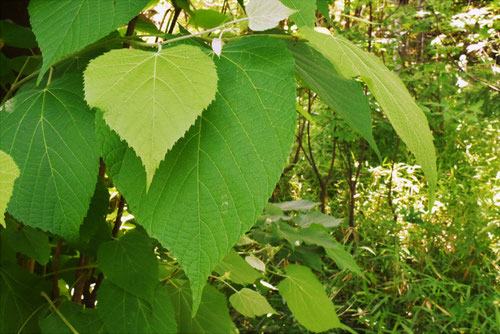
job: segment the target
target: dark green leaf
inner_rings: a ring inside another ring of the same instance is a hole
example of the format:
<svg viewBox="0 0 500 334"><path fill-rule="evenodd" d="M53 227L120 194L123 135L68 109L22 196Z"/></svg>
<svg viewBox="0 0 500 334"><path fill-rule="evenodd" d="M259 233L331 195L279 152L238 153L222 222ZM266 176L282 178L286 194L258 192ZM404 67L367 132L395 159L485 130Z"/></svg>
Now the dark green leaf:
<svg viewBox="0 0 500 334"><path fill-rule="evenodd" d="M231 319L225 296L211 285L205 287L198 310L195 317L192 317L193 312L192 305L192 299L191 290L189 286L189 281L178 279L173 282L176 285L168 285L168 289L170 293L175 311L177 321L179 328L179 333L239 333Z"/></svg>
<svg viewBox="0 0 500 334"><path fill-rule="evenodd" d="M106 279L102 284L98 293L98 300L97 311L105 326L108 333L113 334L133 333L150 334L162 334L177 333L177 325L174 317L175 313L169 293L166 287L158 283L155 289L154 294L150 299L146 300L129 293Z"/></svg>
<svg viewBox="0 0 500 334"><path fill-rule="evenodd" d="M104 326L102 320L99 318L96 310L91 308L83 309L81 305L71 302L64 302L58 307L59 311L72 326L77 330L79 334L89 334L104 333L103 328ZM73 333L70 328L66 325L59 315L58 315L53 312L50 315L44 318L40 319L39 323L42 333L47 334L71 334Z"/></svg>
<svg viewBox="0 0 500 334"><path fill-rule="evenodd" d="M94 190L99 163L98 147L94 127L94 117L83 100L82 82L80 77L75 75L68 75L52 81L49 86L24 90L6 103L4 111L0 111L0 148L11 155L22 172L15 184L13 194L7 210L24 224L57 234L68 239L77 239L80 225L85 217Z"/></svg>
<svg viewBox="0 0 500 334"><path fill-rule="evenodd" d="M137 230L127 232L120 240L112 241L101 244L98 251L98 259L99 267L103 272L106 278L121 288L141 298L151 298L158 283L158 261L153 251L151 239L143 231Z"/></svg>
<svg viewBox="0 0 500 334"><path fill-rule="evenodd" d="M8 46L20 48L25 48L29 49L33 48L37 45L34 33L29 28L18 25L5 20L0 20L0 40L4 42Z"/></svg>
<svg viewBox="0 0 500 334"><path fill-rule="evenodd" d="M19 229L17 224L12 221L8 221L7 229L5 233L6 240L14 250L18 251L42 264L46 264L49 260L51 248L48 237L46 234L29 226L24 226Z"/></svg>
<svg viewBox="0 0 500 334"><path fill-rule="evenodd" d="M97 3L90 0L30 0L29 7L30 21L43 55L43 64L38 82L43 76L52 64L59 59L80 49L104 37L117 28L125 24L135 16L148 4L149 0L101 0Z"/></svg>

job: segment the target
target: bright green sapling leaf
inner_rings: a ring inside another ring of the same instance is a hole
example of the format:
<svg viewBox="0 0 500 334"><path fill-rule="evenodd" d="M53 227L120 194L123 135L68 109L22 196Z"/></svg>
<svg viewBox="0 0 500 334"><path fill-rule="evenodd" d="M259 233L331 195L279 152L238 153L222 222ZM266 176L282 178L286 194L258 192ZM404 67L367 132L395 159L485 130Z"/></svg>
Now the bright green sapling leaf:
<svg viewBox="0 0 500 334"><path fill-rule="evenodd" d="M315 0L280 0L285 6L295 11L296 12L290 15L290 19L296 24L298 28L305 27L314 27L316 19L316 5Z"/></svg>
<svg viewBox="0 0 500 334"><path fill-rule="evenodd" d="M135 153L116 137L103 122L98 120L98 133L102 146L102 154L115 184L124 195L137 221L179 260L191 282L195 311L198 306L207 277L244 233L255 223L279 179L293 141L296 121L295 100L294 63L284 42L266 37L249 37L226 45L220 58L215 58L219 79L217 98L185 135L167 154L146 193L145 171Z"/></svg>
<svg viewBox="0 0 500 334"><path fill-rule="evenodd" d="M340 321L337 315L333 304L326 294L324 287L310 269L301 265L288 264L286 271L286 278L278 284L280 294L284 297L290 310L299 323L308 329L314 332L321 332L341 327Z"/></svg>
<svg viewBox="0 0 500 334"><path fill-rule="evenodd" d="M50 256L51 248L47 234L28 226L24 226L18 229L18 225L12 220L7 222L7 228L5 232L5 240L11 248L35 260L39 263L43 265L47 264Z"/></svg>
<svg viewBox="0 0 500 334"><path fill-rule="evenodd" d="M61 78L53 81L46 87L25 89L7 102L4 111L0 110L0 148L11 155L21 171L20 177L15 183L12 197L7 210L17 219L27 225L57 234L70 240L78 238L80 225L85 217L96 182L96 177L99 165L99 151L94 128L94 116L84 101L81 76L68 74Z"/></svg>
<svg viewBox="0 0 500 334"><path fill-rule="evenodd" d="M302 80L313 90L358 133L366 139L369 144L380 158L379 151L372 133L372 123L371 112L368 99L364 94L363 89L360 83L352 79L347 79L338 74L330 61L304 41L290 41L287 44L293 55L295 60L297 73Z"/></svg>
<svg viewBox="0 0 500 334"><path fill-rule="evenodd" d="M15 180L19 177L20 173L19 169L13 159L6 153L0 150L0 225L5 227L4 214L7 208L7 205L12 195Z"/></svg>
<svg viewBox="0 0 500 334"><path fill-rule="evenodd" d="M195 312L192 307L192 296L188 281L184 279L174 279L173 284L167 285L175 311L175 315L179 329L179 333L221 333L234 334L239 332L231 319L225 296L214 287L209 285L203 290L203 294L196 316L192 317Z"/></svg>
<svg viewBox="0 0 500 334"><path fill-rule="evenodd" d="M83 309L82 305L71 302L63 302L58 308L59 311L79 334L89 334L104 333L104 325L102 321L99 317L96 309L89 308ZM47 317L39 319L39 324L42 334L71 334L73 333L69 327L64 323L60 316L52 312Z"/></svg>
<svg viewBox="0 0 500 334"><path fill-rule="evenodd" d="M103 111L106 123L132 147L141 159L146 169L148 188L156 170L168 151L185 133L214 98L217 87L217 75L213 61L198 47L181 45L156 52L128 49L113 50L91 61L85 73L85 97L91 107L97 107Z"/></svg>
<svg viewBox="0 0 500 334"><path fill-rule="evenodd" d="M36 276L30 274L25 270L20 267L17 264L5 265L0 266L0 333L17 333L21 327L32 314L36 310L42 305L46 303L41 296L42 289L47 281L43 280ZM37 333L39 330L36 321L31 320L25 325L23 333Z"/></svg>
<svg viewBox="0 0 500 334"><path fill-rule="evenodd" d="M310 28L302 28L301 33L309 42L313 46L332 62L336 69L345 77L360 77L368 86L385 112L394 129L416 157L417 161L422 167L429 183L431 196L430 203L433 203L434 193L437 182L436 156L432 136L425 115L415 102L399 77L390 71L375 55L365 52L341 36L331 36L328 31L319 32Z"/></svg>
<svg viewBox="0 0 500 334"><path fill-rule="evenodd" d="M295 12L295 10L289 8L284 5L278 0L250 0L246 7L246 12L249 18L249 28L255 31L264 31L276 27L279 22Z"/></svg>
<svg viewBox="0 0 500 334"><path fill-rule="evenodd" d="M121 288L141 298L151 298L158 283L158 261L153 251L151 239L147 236L145 232L138 230L134 230L126 233L121 239L104 243L99 247L97 259L98 258L99 267L103 272L106 278Z"/></svg>
<svg viewBox="0 0 500 334"><path fill-rule="evenodd" d="M162 333L163 334L177 333L177 324L175 318L175 313L170 296L169 292L166 287L158 283L155 287L154 294L150 297L145 299L141 298L122 289L108 280L104 280L98 292L98 300L97 311L105 326L108 333L113 334L133 333L154 334Z"/></svg>
<svg viewBox="0 0 500 334"><path fill-rule="evenodd" d="M221 262L215 267L214 271L222 276L228 274L229 279L233 282L237 284L245 285L254 283L262 275L251 266L233 249L231 249Z"/></svg>
<svg viewBox="0 0 500 334"><path fill-rule="evenodd" d="M43 55L43 65L38 79L38 83L51 65L56 61L63 57L81 49L104 37L136 16L148 4L148 0L31 0L28 8L30 16L30 22Z"/></svg>
<svg viewBox="0 0 500 334"><path fill-rule="evenodd" d="M247 288L243 288L243 289L236 293L230 296L229 300L231 304L238 312L247 317L252 317L259 316L267 314L276 314L276 312L262 295L256 291Z"/></svg>

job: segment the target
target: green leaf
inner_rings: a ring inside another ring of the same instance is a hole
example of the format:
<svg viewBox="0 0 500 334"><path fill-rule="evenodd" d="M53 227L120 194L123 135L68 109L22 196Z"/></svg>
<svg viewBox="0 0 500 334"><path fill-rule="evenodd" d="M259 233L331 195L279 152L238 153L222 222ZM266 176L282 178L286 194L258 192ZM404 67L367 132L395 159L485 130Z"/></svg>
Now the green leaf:
<svg viewBox="0 0 500 334"><path fill-rule="evenodd" d="M230 16L219 12L215 10L205 9L196 10L191 12L191 16L194 24L198 27L205 29L210 29L219 26L224 23L229 22L232 18Z"/></svg>
<svg viewBox="0 0 500 334"><path fill-rule="evenodd" d="M297 200L279 203L273 203L273 204L281 209L281 210L286 211L301 210L306 211L311 209L320 204L319 202L313 202L308 200L300 199L301 200Z"/></svg>
<svg viewBox="0 0 500 334"><path fill-rule="evenodd" d="M333 304L326 294L323 286L309 268L300 265L288 264L286 272L286 278L278 284L280 294L284 297L290 310L299 323L309 330L316 332L321 332L341 327L340 321L337 315Z"/></svg>
<svg viewBox="0 0 500 334"><path fill-rule="evenodd" d="M35 88L24 90L6 103L4 111L0 111L0 148L11 155L22 172L15 184L8 210L11 214L24 224L57 234L68 239L78 239L79 227L85 216L94 190L99 163L98 146L95 133L94 118L83 99L82 84L80 76L68 74L44 88Z"/></svg>
<svg viewBox="0 0 500 334"><path fill-rule="evenodd" d="M5 227L4 214L6 210L13 191L14 185L15 180L19 177L20 173L19 169L12 158L9 155L2 151L0 151L0 225Z"/></svg>
<svg viewBox="0 0 500 334"><path fill-rule="evenodd" d="M103 272L107 279L128 292L134 294L139 297L144 297L148 298L152 297L158 282L158 261L153 251L151 239L143 231L137 230L127 232L120 240L112 241L101 244L98 251L98 259L99 267Z"/></svg>
<svg viewBox="0 0 500 334"><path fill-rule="evenodd" d="M316 0L316 3L318 11L322 14L330 25L333 25L333 21L331 19L329 12L329 6L331 2L331 0Z"/></svg>
<svg viewBox="0 0 500 334"><path fill-rule="evenodd" d="M168 285L168 289L174 306L176 319L179 327L179 333L221 333L234 334L239 332L231 319L225 296L210 284L204 289L203 294L196 316L192 317L193 312L191 290L187 280L175 279L172 285Z"/></svg>
<svg viewBox="0 0 500 334"><path fill-rule="evenodd" d="M280 0L285 6L296 11L291 16L290 14L290 19L296 24L298 28L305 27L314 27L316 19L316 5L315 0Z"/></svg>
<svg viewBox="0 0 500 334"><path fill-rule="evenodd" d="M247 288L243 288L243 289L236 293L230 296L229 300L231 304L238 312L247 317L251 317L260 316L266 314L276 314L276 312L262 295L256 291Z"/></svg>
<svg viewBox="0 0 500 334"><path fill-rule="evenodd" d="M31 0L28 8L30 16L30 22L43 55L43 64L38 79L38 83L52 64L59 59L76 51L104 37L119 27L125 24L138 14L148 4L148 0Z"/></svg>
<svg viewBox="0 0 500 334"><path fill-rule="evenodd" d="M196 46L181 45L157 52L151 52L129 49L113 50L90 62L85 74L85 94L87 102L93 107L97 107L104 111L104 119L111 128L134 149L146 168L147 182L149 186L158 167L167 152L185 133L214 98L217 87L217 75L212 60Z"/></svg>
<svg viewBox="0 0 500 334"><path fill-rule="evenodd" d="M89 308L83 309L81 305L71 302L63 302L58 308L59 311L72 326L81 334L88 334L103 333L103 328L104 326L102 320L98 317L97 310ZM72 332L68 326L64 323L60 316L53 312L45 318L41 318L39 322L42 334L72 334Z"/></svg>
<svg viewBox="0 0 500 334"><path fill-rule="evenodd" d="M0 40L4 42L8 46L20 48L25 48L29 49L33 48L37 45L35 37L31 29L16 24L5 20L0 20Z"/></svg>
<svg viewBox="0 0 500 334"><path fill-rule="evenodd" d="M29 226L24 226L20 228L13 221L9 221L5 233L6 242L10 245L11 248L35 260L39 263L43 265L47 264L50 256L51 248L48 237L46 234Z"/></svg>
<svg viewBox="0 0 500 334"><path fill-rule="evenodd" d="M324 214L320 212L313 212L306 214L301 214L294 218L294 222L298 225L303 228L307 228L313 224L318 224L323 226L326 228L332 228L338 226L343 220Z"/></svg>
<svg viewBox="0 0 500 334"><path fill-rule="evenodd" d="M307 28L303 28L300 33L320 52L331 61L339 72L346 77L360 77L367 85L378 101L397 133L416 157L417 161L422 167L430 186L430 204L433 204L434 192L437 182L436 156L432 136L425 115L415 102L399 77L386 68L384 64L373 54L367 53L340 36L333 36Z"/></svg>
<svg viewBox="0 0 500 334"><path fill-rule="evenodd" d="M380 158L379 151L374 139L372 131L372 125L371 112L368 99L364 94L363 89L359 82L351 79L347 79L338 74L331 62L320 53L303 41L295 42L290 40L287 44L295 59L297 75L313 90L358 133L364 137Z"/></svg>
<svg viewBox="0 0 500 334"><path fill-rule="evenodd" d="M237 284L245 285L254 283L262 275L251 266L233 249L231 249L221 262L218 264L214 270L217 273L222 276L227 273L230 280Z"/></svg>
<svg viewBox="0 0 500 334"><path fill-rule="evenodd" d="M294 66L293 59L282 41L260 36L246 38L226 45L220 58L215 59L219 76L218 92L216 99L181 140L168 153L161 165L147 193L143 167L135 154L116 138L102 122L98 121L98 136L102 144L102 154L115 184L124 195L137 221L179 260L191 282L195 311L199 302L207 277L244 233L255 223L279 179L293 141L296 121Z"/></svg>
<svg viewBox="0 0 500 334"><path fill-rule="evenodd" d="M279 22L295 12L296 11L285 6L278 0L250 0L246 7L246 12L249 18L249 28L255 31L264 31L276 27Z"/></svg>
<svg viewBox="0 0 500 334"><path fill-rule="evenodd" d="M18 331L32 313L45 303L44 299L40 295L44 282L36 276L30 274L16 264L6 265L1 264L0 269L0 333L17 333ZM23 333L35 333L39 331L36 321L29 321L25 327Z"/></svg>
<svg viewBox="0 0 500 334"><path fill-rule="evenodd" d="M108 333L114 334L131 333L153 334L162 333L177 333L177 325L175 319L175 314L169 293L166 287L158 283L155 289L154 295L150 299L146 300L129 293L111 282L104 280L98 292L98 301L97 310L98 314L103 321Z"/></svg>
<svg viewBox="0 0 500 334"><path fill-rule="evenodd" d="M334 241L335 245L325 248L326 255L333 260L334 260L338 267L342 269L347 269L361 276L364 276L361 269L355 261L352 255L348 252L345 249L340 243Z"/></svg>

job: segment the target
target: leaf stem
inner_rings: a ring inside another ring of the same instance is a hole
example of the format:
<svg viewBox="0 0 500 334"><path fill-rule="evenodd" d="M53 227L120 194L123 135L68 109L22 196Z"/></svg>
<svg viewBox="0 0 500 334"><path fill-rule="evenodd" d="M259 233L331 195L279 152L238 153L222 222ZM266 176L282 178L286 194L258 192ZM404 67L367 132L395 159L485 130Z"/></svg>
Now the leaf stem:
<svg viewBox="0 0 500 334"><path fill-rule="evenodd" d="M217 276L213 276L211 275L210 277L215 279L223 283L229 287L234 291L237 293L239 292L238 290L234 288L231 284L228 283L223 279Z"/></svg>
<svg viewBox="0 0 500 334"><path fill-rule="evenodd" d="M41 293L41 294L43 298L45 298L54 311L61 319L65 324L71 331L74 334L79 334L79 333L64 316L55 305L49 297L43 290Z"/></svg>

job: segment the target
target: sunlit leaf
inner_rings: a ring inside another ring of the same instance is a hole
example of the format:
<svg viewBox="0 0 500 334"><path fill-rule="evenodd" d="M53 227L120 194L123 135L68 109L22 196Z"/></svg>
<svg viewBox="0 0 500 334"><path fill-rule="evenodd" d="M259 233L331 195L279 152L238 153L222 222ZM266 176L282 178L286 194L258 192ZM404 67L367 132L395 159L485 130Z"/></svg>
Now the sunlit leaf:
<svg viewBox="0 0 500 334"><path fill-rule="evenodd" d="M19 169L12 158L9 155L2 151L0 151L0 225L5 227L4 214L6 210L7 206L12 194L13 189L15 180L19 177L20 173Z"/></svg>
<svg viewBox="0 0 500 334"><path fill-rule="evenodd" d="M246 7L246 12L249 18L249 28L255 31L264 31L276 27L279 22L295 12L296 11L285 6L278 0L250 0Z"/></svg>
<svg viewBox="0 0 500 334"><path fill-rule="evenodd" d="M238 312L247 317L252 317L259 316L267 314L275 314L276 312L262 295L256 291L247 288L243 288L243 289L236 293L230 296L229 300L231 304Z"/></svg>
<svg viewBox="0 0 500 334"><path fill-rule="evenodd" d="M185 45L181 45L156 52L128 49L113 50L91 61L85 73L85 97L91 107L97 107L103 111L105 120L112 130L116 131L135 151L145 165L148 187L151 182L157 168L167 152L185 133L214 98L217 87L217 76L214 64L210 58L197 47Z"/></svg>

